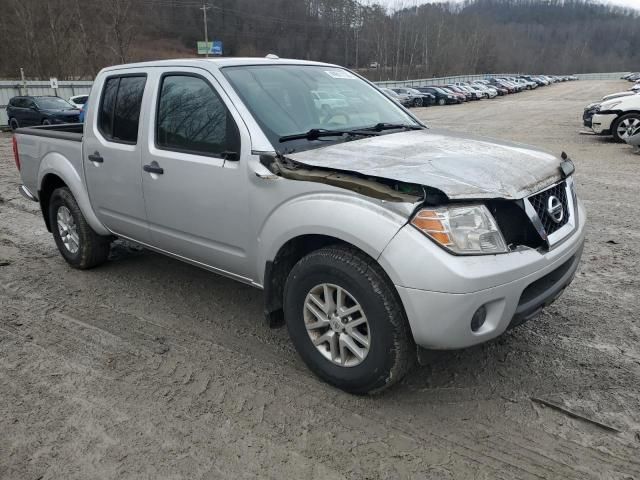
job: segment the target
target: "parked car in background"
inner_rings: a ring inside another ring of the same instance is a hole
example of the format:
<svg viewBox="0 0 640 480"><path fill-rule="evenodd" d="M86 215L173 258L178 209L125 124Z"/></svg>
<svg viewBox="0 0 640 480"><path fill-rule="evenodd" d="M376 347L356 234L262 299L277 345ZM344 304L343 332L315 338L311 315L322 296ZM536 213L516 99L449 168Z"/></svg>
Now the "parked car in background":
<svg viewBox="0 0 640 480"><path fill-rule="evenodd" d="M454 85L464 90L464 91L472 93L474 100L479 100L485 98L489 98L489 95L484 91L475 87L475 86L467 82L454 82L453 86Z"/></svg>
<svg viewBox="0 0 640 480"><path fill-rule="evenodd" d="M403 106L407 107L411 107L411 99L409 95L403 94L402 95L397 93L393 90L388 88L381 88L381 91L391 99Z"/></svg>
<svg viewBox="0 0 640 480"><path fill-rule="evenodd" d="M79 110L64 99L53 96L18 96L10 99L6 111L9 124L12 130L22 127L41 125L47 125L69 123L77 123L79 120Z"/></svg>
<svg viewBox="0 0 640 480"><path fill-rule="evenodd" d="M425 93L413 88L393 88L392 90L400 95L407 95L410 100L410 106L415 107L424 107L436 104L435 103L435 96L429 93Z"/></svg>
<svg viewBox="0 0 640 480"><path fill-rule="evenodd" d="M593 115L591 121L591 127L595 134L608 136L611 135L617 142L622 142L634 134L640 125L640 95L632 95L630 96L615 98L601 103L597 110Z"/></svg>
<svg viewBox="0 0 640 480"><path fill-rule="evenodd" d="M516 93L516 89L514 85L509 85L508 82L495 78L490 78L486 80L488 81L490 85L494 85L499 87L505 90L510 94Z"/></svg>
<svg viewBox="0 0 640 480"><path fill-rule="evenodd" d="M89 96L90 95L87 94L83 95L79 95L73 96L68 99L68 102L75 107L79 109L87 102Z"/></svg>
<svg viewBox="0 0 640 480"><path fill-rule="evenodd" d="M506 88L497 84L494 84L490 83L490 81L486 79L481 79L483 80L477 80L476 83L484 85L489 88L496 90L498 95L501 96L507 95L510 92Z"/></svg>
<svg viewBox="0 0 640 480"><path fill-rule="evenodd" d="M497 90L497 89L488 86L482 83L473 83L471 86L476 89L481 91L485 94L486 98L494 98L498 96L499 94Z"/></svg>
<svg viewBox="0 0 640 480"><path fill-rule="evenodd" d="M463 89L462 88L452 84L446 85L446 89L447 88L464 96L467 101L477 99L475 95L470 92Z"/></svg>
<svg viewBox="0 0 640 480"><path fill-rule="evenodd" d="M457 96L452 93L453 92L448 92L441 88L432 86L428 86L424 87L419 87L416 89L424 93L428 93L434 96L435 100L438 105L454 104L458 104L464 101Z"/></svg>
<svg viewBox="0 0 640 480"><path fill-rule="evenodd" d="M347 102L346 97L339 93L334 92L330 92L319 90L315 90L317 91L312 91L312 95L314 103L316 107L324 111L329 111L333 109L343 108L347 106Z"/></svg>
<svg viewBox="0 0 640 480"><path fill-rule="evenodd" d="M549 84L549 82L538 77L530 75L522 75L518 78L520 78L536 83L537 86L545 86Z"/></svg>
<svg viewBox="0 0 640 480"><path fill-rule="evenodd" d="M464 93L470 95L469 99L474 100L480 100L484 98L484 95L478 91L467 86L464 86L450 85L458 89Z"/></svg>
<svg viewBox="0 0 640 480"><path fill-rule="evenodd" d="M466 102L469 98L469 94L461 92L459 92L453 89L443 85L440 85L437 87L451 95L455 95L458 100L460 100L460 103Z"/></svg>
<svg viewBox="0 0 640 480"><path fill-rule="evenodd" d="M513 78L513 81L519 84L522 84L526 90L532 90L538 88L538 84L535 82L522 78Z"/></svg>

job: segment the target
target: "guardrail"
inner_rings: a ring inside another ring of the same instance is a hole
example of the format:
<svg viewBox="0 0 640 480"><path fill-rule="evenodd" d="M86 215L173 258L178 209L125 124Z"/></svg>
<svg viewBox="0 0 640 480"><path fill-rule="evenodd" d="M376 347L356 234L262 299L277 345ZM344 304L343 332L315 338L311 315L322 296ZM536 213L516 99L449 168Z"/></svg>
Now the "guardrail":
<svg viewBox="0 0 640 480"><path fill-rule="evenodd" d="M58 96L66 100L72 96L89 93L93 82L91 81L59 81L57 91L50 87L50 81L28 81L24 84L19 81L0 81L0 126L9 124L6 115L6 108L11 98L15 96L24 95L33 95L37 96L48 95Z"/></svg>

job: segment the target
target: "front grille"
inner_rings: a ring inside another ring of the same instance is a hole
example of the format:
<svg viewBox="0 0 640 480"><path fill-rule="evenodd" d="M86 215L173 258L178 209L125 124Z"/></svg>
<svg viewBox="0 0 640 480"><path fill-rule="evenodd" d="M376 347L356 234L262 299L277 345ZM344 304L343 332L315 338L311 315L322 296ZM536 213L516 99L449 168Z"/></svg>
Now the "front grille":
<svg viewBox="0 0 640 480"><path fill-rule="evenodd" d="M537 213L548 236L552 234L568 223L570 215L566 190L566 183L562 182L544 191L529 197L531 204ZM554 196L560 201L564 213L562 219L557 223L548 212L549 198Z"/></svg>

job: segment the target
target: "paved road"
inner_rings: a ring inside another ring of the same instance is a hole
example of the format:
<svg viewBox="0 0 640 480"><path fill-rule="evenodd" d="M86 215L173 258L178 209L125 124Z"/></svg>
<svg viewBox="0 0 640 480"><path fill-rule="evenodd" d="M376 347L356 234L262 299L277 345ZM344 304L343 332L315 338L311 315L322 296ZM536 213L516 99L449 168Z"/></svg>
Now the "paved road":
<svg viewBox="0 0 640 480"><path fill-rule="evenodd" d="M127 244L118 244L108 265L85 273L69 269L59 256L36 208L16 194L19 179L12 160L9 135L0 136L0 479L170 478L175 479L243 478L367 479L512 479L516 478L601 479L640 479L640 284L640 221L637 212L640 159L625 146L579 134L581 108L591 100L629 86L623 82L573 82L499 99L458 106L418 109L417 114L435 126L530 143L558 153L565 149L577 163L579 189L590 214L584 262L573 286L539 318L487 345L457 352L430 353L422 359L426 363L388 393L371 399L347 395L314 379L290 346L285 330L270 330L261 322L261 292ZM532 401L532 397L557 404L582 416L616 428L619 434Z"/></svg>

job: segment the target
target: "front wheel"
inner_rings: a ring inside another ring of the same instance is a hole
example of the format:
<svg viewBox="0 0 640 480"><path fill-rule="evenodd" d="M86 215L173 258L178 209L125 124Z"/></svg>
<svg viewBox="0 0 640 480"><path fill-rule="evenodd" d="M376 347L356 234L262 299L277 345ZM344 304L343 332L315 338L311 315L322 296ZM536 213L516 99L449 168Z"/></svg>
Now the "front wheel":
<svg viewBox="0 0 640 480"><path fill-rule="evenodd" d="M61 254L68 264L77 269L88 269L104 263L108 258L110 247L110 237L104 237L97 234L88 224L70 190L66 187L56 189L52 194L49 203L49 220L54 239Z"/></svg>
<svg viewBox="0 0 640 480"><path fill-rule="evenodd" d="M422 107L423 105L423 99L421 98L416 98L413 103L413 106L416 107Z"/></svg>
<svg viewBox="0 0 640 480"><path fill-rule="evenodd" d="M42 121L42 125L47 126L52 125L51 121L47 119L45 119Z"/></svg>
<svg viewBox="0 0 640 480"><path fill-rule="evenodd" d="M440 98L438 101L438 105L442 106L446 104L446 100L444 98Z"/></svg>
<svg viewBox="0 0 640 480"><path fill-rule="evenodd" d="M624 142L636 133L640 132L640 114L636 113L631 113L622 116L614 122L611 130L614 139L618 142Z"/></svg>
<svg viewBox="0 0 640 480"><path fill-rule="evenodd" d="M9 122L9 125L12 131L14 131L18 129L19 127L19 123L16 118L11 118Z"/></svg>
<svg viewBox="0 0 640 480"><path fill-rule="evenodd" d="M284 297L285 318L292 341L303 360L314 373L327 382L348 392L359 394L379 392L389 387L405 375L415 359L415 348L402 306L392 285L376 262L359 251L341 246L329 246L311 253L299 261L293 268L286 281Z"/></svg>

